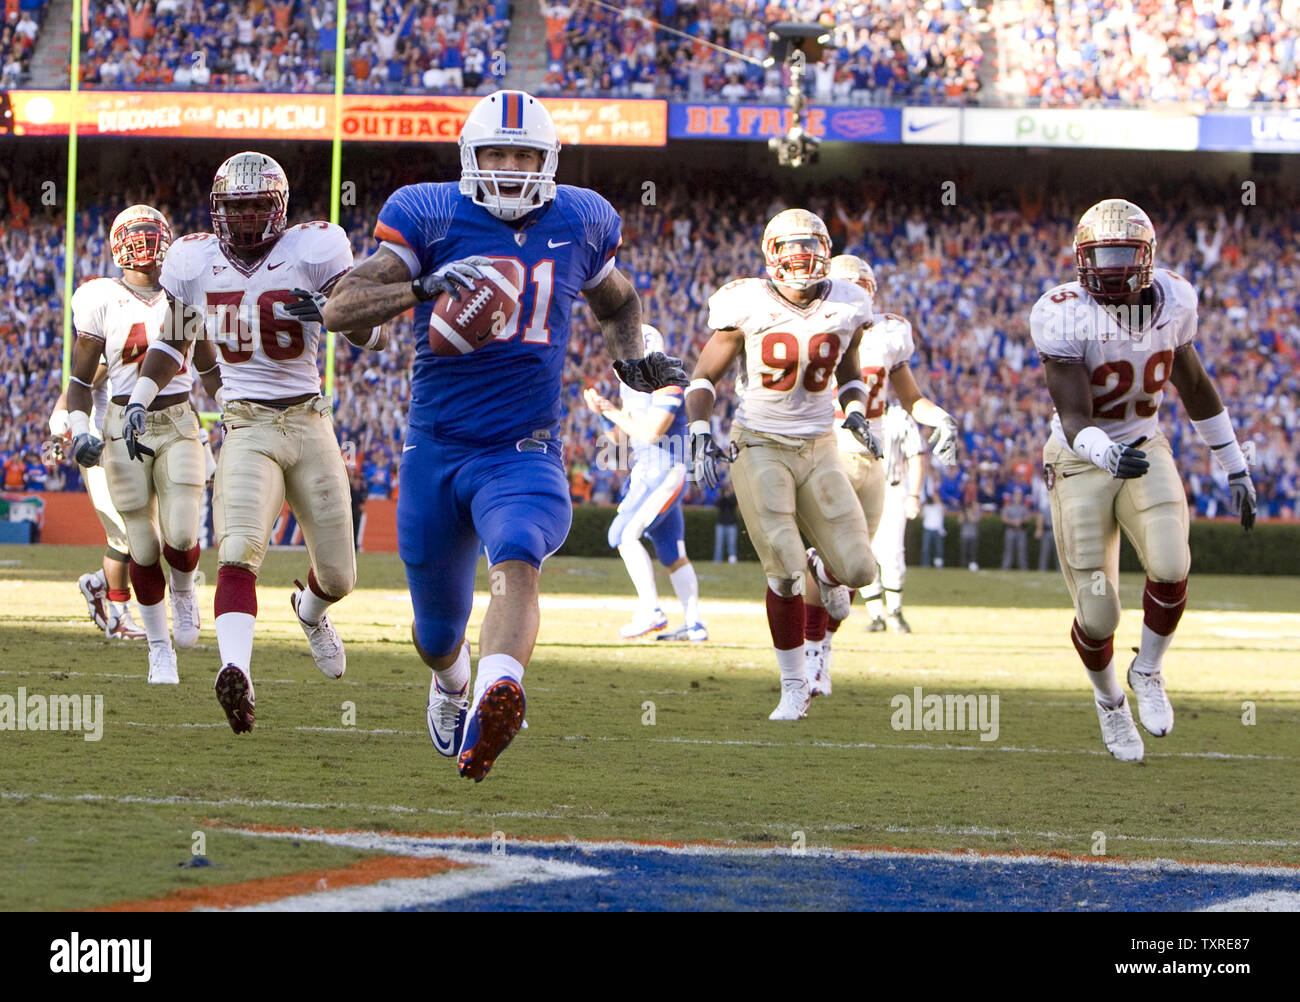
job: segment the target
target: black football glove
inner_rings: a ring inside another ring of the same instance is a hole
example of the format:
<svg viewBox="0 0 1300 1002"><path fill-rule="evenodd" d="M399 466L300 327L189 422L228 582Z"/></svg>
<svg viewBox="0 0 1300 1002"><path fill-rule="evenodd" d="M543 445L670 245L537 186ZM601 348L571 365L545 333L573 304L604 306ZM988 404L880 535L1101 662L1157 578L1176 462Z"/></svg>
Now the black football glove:
<svg viewBox="0 0 1300 1002"><path fill-rule="evenodd" d="M661 352L652 352L640 359L614 360L613 367L618 378L632 390L649 393L661 388L672 385L683 387L688 386L688 380L680 358L668 356Z"/></svg>
<svg viewBox="0 0 1300 1002"><path fill-rule="evenodd" d="M1247 533L1252 530L1256 522L1257 492L1248 470L1229 475L1229 484L1232 494L1232 513L1240 516L1242 526Z"/></svg>
<svg viewBox="0 0 1300 1002"><path fill-rule="evenodd" d="M306 290L294 288L291 293L299 298L295 303L284 304L284 312L302 322L323 324L322 310L328 299L326 294L319 292L310 292Z"/></svg>
<svg viewBox="0 0 1300 1002"><path fill-rule="evenodd" d="M72 441L73 456L78 465L89 468L98 464L104 447L104 441L89 433L83 433L75 436Z"/></svg>
<svg viewBox="0 0 1300 1002"><path fill-rule="evenodd" d="M1117 479L1131 479L1146 475L1150 465L1144 451L1116 442L1104 454L1104 469Z"/></svg>
<svg viewBox="0 0 1300 1002"><path fill-rule="evenodd" d="M874 458L879 459L883 456L883 451L871 431L868 423L864 416L856 411L847 415L843 423L842 427L850 432L871 454Z"/></svg>
<svg viewBox="0 0 1300 1002"><path fill-rule="evenodd" d="M719 447L710 433L696 433L691 436L691 479L710 489L716 488L720 481L718 462L732 462L735 454Z"/></svg>
<svg viewBox="0 0 1300 1002"><path fill-rule="evenodd" d="M491 259L481 256L473 256L451 262L428 274L418 277L412 281L412 291L419 301L428 301L440 295L447 295L459 302L461 289L470 290L474 283L485 278L481 268L492 265Z"/></svg>
<svg viewBox="0 0 1300 1002"><path fill-rule="evenodd" d="M129 458L134 461L144 462L144 456L155 456L154 450L140 443L137 439L144 433L146 421L146 408L137 402L127 404L124 416L123 438L125 442Z"/></svg>

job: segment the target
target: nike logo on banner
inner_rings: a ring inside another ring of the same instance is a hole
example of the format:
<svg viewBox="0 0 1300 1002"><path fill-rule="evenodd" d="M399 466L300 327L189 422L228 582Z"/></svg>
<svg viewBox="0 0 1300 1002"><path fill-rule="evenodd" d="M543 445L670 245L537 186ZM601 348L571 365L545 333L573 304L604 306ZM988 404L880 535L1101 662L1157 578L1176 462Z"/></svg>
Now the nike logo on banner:
<svg viewBox="0 0 1300 1002"><path fill-rule="evenodd" d="M286 263L282 261L275 264L267 264L267 271L274 270Z"/></svg>
<svg viewBox="0 0 1300 1002"><path fill-rule="evenodd" d="M908 123L908 129L909 133L921 132L950 121L950 119L945 118L919 125L911 122Z"/></svg>
<svg viewBox="0 0 1300 1002"><path fill-rule="evenodd" d="M557 242L548 239L548 248L553 249L570 244L573 241L565 241Z"/></svg>

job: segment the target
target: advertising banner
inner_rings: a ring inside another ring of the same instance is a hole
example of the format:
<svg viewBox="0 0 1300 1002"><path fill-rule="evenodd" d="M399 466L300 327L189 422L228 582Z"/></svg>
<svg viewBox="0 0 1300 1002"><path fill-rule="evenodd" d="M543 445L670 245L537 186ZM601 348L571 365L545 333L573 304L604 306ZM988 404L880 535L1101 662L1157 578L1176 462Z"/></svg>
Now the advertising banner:
<svg viewBox="0 0 1300 1002"><path fill-rule="evenodd" d="M971 145L1170 150L1195 150L1199 139L1197 118L1189 115L1166 115L1149 111L1098 109L994 109L968 108L964 110L963 142Z"/></svg>
<svg viewBox="0 0 1300 1002"><path fill-rule="evenodd" d="M1253 114L1214 114L1201 116L1199 123L1199 148L1203 150L1262 152L1300 152L1300 111Z"/></svg>
<svg viewBox="0 0 1300 1002"><path fill-rule="evenodd" d="M784 105L740 105L705 103L675 104L669 105L668 118L669 139L713 139L762 140L785 135L793 124L793 114ZM897 143L901 141L902 110L898 108L840 107L810 106L806 111L805 126L810 135L828 141Z"/></svg>

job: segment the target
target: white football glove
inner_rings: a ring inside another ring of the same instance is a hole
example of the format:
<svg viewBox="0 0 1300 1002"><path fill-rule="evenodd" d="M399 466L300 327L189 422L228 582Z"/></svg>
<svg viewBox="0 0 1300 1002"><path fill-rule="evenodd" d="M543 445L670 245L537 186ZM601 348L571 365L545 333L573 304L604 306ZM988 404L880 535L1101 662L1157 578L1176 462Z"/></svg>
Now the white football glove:
<svg viewBox="0 0 1300 1002"><path fill-rule="evenodd" d="M1229 486L1232 494L1231 513L1235 516L1239 515L1244 529L1248 532L1252 530L1256 521L1257 493L1249 472L1246 470L1229 476Z"/></svg>
<svg viewBox="0 0 1300 1002"><path fill-rule="evenodd" d="M941 465L950 466L956 464L959 438L959 431L957 423L950 415L945 414L939 425L935 429L928 441L931 447L933 456Z"/></svg>

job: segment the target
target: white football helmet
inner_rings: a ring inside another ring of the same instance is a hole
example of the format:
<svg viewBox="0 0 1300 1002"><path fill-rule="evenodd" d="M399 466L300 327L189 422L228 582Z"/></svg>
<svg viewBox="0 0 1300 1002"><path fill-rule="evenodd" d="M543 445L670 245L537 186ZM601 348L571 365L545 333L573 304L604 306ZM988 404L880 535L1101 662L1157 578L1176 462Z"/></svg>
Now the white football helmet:
<svg viewBox="0 0 1300 1002"><path fill-rule="evenodd" d="M557 131L549 113L537 99L522 91L502 90L483 98L469 114L459 136L462 170L459 191L503 221L516 220L553 199L556 193L555 175L560 147ZM541 171L535 172L481 170L476 152L481 148L494 146L522 146L541 150L544 155ZM523 185L519 196L500 195L501 183Z"/></svg>
<svg viewBox="0 0 1300 1002"><path fill-rule="evenodd" d="M660 331L652 325L642 324L641 330L643 338L645 355L655 352L664 353L664 338Z"/></svg>
<svg viewBox="0 0 1300 1002"><path fill-rule="evenodd" d="M118 214L112 224L110 231L110 249L115 264L122 269L146 271L161 265L172 239L172 235L168 222L163 214L149 205L139 204L129 207Z"/></svg>
<svg viewBox="0 0 1300 1002"><path fill-rule="evenodd" d="M852 255L840 255L830 259L828 270L828 277L852 282L867 291L874 300L877 292L877 285L872 266L862 258Z"/></svg>
<svg viewBox="0 0 1300 1002"><path fill-rule="evenodd" d="M1079 283L1094 296L1104 302L1121 300L1150 286L1153 280L1154 256L1157 243L1154 227L1146 213L1135 204L1124 199L1112 198L1096 203L1084 213L1076 228L1074 247Z"/></svg>
<svg viewBox="0 0 1300 1002"><path fill-rule="evenodd" d="M827 277L831 248L829 233L823 221L814 213L805 209L794 208L781 211L767 224L761 241L768 275L776 283L801 290L805 289Z"/></svg>
<svg viewBox="0 0 1300 1002"><path fill-rule="evenodd" d="M260 153L249 151L234 155L222 163L215 174L210 199L211 215L214 231L223 246L247 253L276 241L286 228L289 191L287 176L279 164L272 158Z"/></svg>

